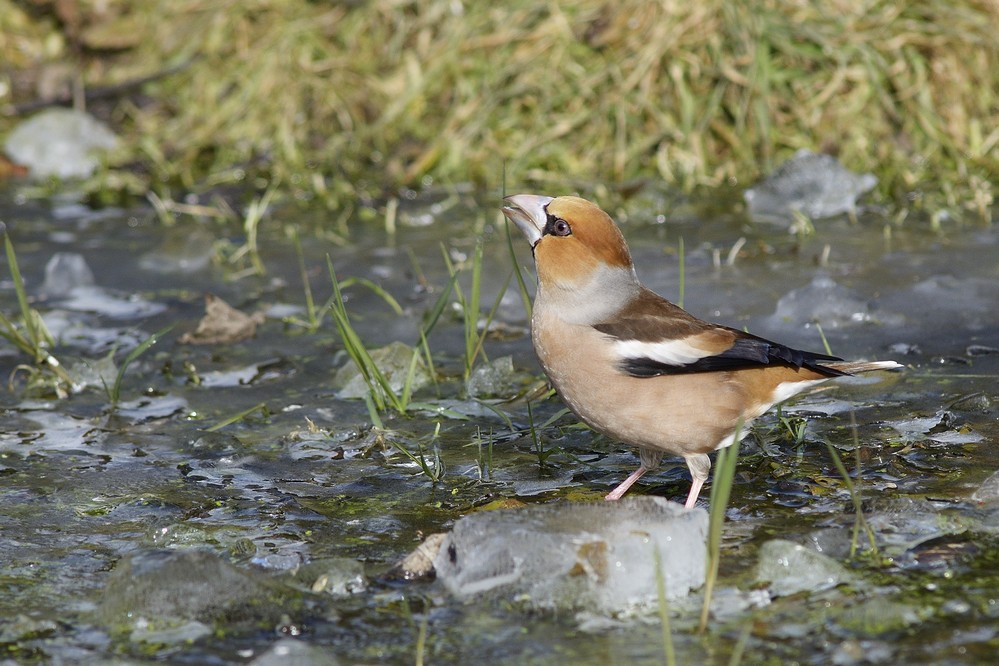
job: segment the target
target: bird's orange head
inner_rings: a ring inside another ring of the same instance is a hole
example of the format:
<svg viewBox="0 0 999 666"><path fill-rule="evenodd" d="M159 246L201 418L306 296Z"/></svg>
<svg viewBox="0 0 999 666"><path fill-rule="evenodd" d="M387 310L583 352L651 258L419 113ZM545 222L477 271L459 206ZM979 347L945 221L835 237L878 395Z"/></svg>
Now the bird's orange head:
<svg viewBox="0 0 999 666"><path fill-rule="evenodd" d="M552 197L522 194L506 197L503 212L525 235L533 247L539 281L547 285L569 287L587 282L603 268L620 269L631 272L632 262L627 245L620 231L608 214L591 202L575 196Z"/></svg>

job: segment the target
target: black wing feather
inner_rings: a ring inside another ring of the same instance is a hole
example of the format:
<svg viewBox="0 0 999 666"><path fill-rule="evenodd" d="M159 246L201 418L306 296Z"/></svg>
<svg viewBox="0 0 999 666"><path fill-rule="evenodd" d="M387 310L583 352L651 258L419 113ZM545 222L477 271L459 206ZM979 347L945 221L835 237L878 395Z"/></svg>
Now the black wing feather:
<svg viewBox="0 0 999 666"><path fill-rule="evenodd" d="M719 354L702 358L688 364L680 365L673 365L645 357L628 358L621 362L621 367L624 372L635 377L651 377L670 374L683 374L718 371L731 371L771 365L780 365L796 368L805 368L830 377L849 374L820 364L823 362L843 360L838 357L795 349L766 339L739 331L734 331L739 334L731 348Z"/></svg>

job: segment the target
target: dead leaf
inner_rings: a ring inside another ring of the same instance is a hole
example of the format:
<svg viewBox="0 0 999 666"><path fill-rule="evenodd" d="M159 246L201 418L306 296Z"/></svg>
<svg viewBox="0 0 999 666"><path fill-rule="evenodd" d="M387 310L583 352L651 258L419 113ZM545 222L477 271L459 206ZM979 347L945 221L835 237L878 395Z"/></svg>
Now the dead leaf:
<svg viewBox="0 0 999 666"><path fill-rule="evenodd" d="M262 313L256 313L250 316L232 307L222 299L212 294L206 294L206 313L199 323L195 331L186 333L180 338L180 342L186 344L213 344L239 342L255 336L256 325L263 322L264 317Z"/></svg>

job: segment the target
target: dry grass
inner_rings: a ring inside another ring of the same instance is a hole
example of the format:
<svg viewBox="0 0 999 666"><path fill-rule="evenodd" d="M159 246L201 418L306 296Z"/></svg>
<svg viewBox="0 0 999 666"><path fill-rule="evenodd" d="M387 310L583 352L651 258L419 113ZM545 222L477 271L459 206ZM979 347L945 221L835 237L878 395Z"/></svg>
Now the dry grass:
<svg viewBox="0 0 999 666"><path fill-rule="evenodd" d="M333 205L398 186L418 186L429 178L497 185L505 162L508 182L620 182L635 178L658 179L682 188L748 183L802 146L836 152L850 168L879 174L882 193L903 204L928 194L934 207L990 206L999 153L999 4L994 0L930 0L920 3L829 1L763 2L606 0L490 3L449 0L379 0L335 4L297 0L164 0L141 2L114 2L137 35L132 48L113 59L87 58L85 75L91 86L184 65L178 72L145 86L142 105L123 97L112 117L130 141L125 160L138 161L149 185L190 188L257 175ZM0 54L11 48L12 39L0 37ZM0 0L0 13L7 13L11 0Z"/></svg>

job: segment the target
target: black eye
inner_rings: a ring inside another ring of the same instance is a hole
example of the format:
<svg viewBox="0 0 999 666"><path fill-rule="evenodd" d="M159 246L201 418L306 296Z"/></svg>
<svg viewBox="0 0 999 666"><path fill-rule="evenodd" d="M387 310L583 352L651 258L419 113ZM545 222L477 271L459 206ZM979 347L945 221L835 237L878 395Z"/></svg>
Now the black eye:
<svg viewBox="0 0 999 666"><path fill-rule="evenodd" d="M561 218L554 218L550 223L551 233L557 236L567 236L571 234L572 230L568 222Z"/></svg>

